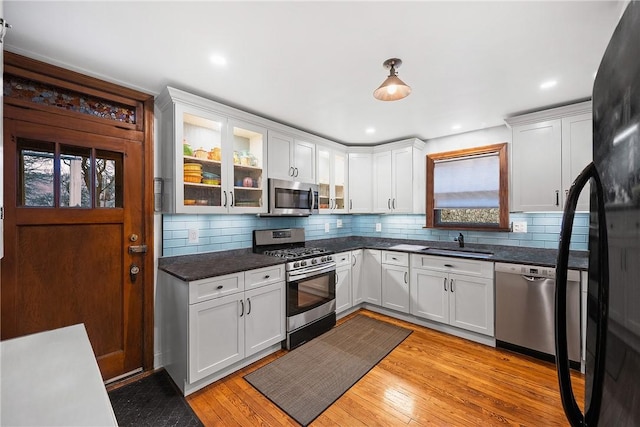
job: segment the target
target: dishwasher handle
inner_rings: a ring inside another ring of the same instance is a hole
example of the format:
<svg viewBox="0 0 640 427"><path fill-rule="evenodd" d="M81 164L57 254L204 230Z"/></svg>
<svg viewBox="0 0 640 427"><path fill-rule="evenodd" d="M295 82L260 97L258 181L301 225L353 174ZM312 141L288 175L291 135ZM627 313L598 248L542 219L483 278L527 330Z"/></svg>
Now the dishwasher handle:
<svg viewBox="0 0 640 427"><path fill-rule="evenodd" d="M555 317L555 331L556 363L561 399L566 416L572 426L596 426L602 402L602 397L605 367L608 295L609 288L607 232L602 183L595 165L592 161L578 176L570 188L566 202L563 215L556 266ZM585 402L586 412L584 416L576 402L571 383L567 339L567 315L566 311L568 263L571 235L577 202L581 191L591 178L596 184L590 188L596 193L598 229L598 235L597 252L599 256L598 271L597 312L595 316L597 322L593 382L590 402Z"/></svg>

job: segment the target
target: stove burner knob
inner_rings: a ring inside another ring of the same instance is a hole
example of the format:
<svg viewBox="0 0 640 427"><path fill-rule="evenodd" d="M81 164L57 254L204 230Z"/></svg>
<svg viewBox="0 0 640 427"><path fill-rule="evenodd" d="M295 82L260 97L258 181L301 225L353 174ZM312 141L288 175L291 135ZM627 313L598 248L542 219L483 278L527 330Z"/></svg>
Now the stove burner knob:
<svg viewBox="0 0 640 427"><path fill-rule="evenodd" d="M314 258L314 259L311 260L312 264L317 264L318 260Z"/></svg>
<svg viewBox="0 0 640 427"><path fill-rule="evenodd" d="M295 268L299 267L300 265L300 263L299 262L295 262L293 266Z"/></svg>
<svg viewBox="0 0 640 427"><path fill-rule="evenodd" d="M327 257L326 256L322 256L324 257L321 257L321 262L325 262L327 261Z"/></svg>
<svg viewBox="0 0 640 427"><path fill-rule="evenodd" d="M301 261L300 265L302 266L306 266L307 264L307 262L305 261Z"/></svg>
<svg viewBox="0 0 640 427"><path fill-rule="evenodd" d="M327 259L327 261L329 261L333 260L333 257L330 255L326 257Z"/></svg>

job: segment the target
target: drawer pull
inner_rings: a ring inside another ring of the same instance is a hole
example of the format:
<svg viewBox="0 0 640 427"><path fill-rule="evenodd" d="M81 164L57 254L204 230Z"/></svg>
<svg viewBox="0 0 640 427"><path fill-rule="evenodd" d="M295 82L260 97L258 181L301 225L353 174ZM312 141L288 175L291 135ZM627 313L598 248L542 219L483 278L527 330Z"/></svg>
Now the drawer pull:
<svg viewBox="0 0 640 427"><path fill-rule="evenodd" d="M221 290L219 289L223 289L223 285L218 285L216 289Z"/></svg>
<svg viewBox="0 0 640 427"><path fill-rule="evenodd" d="M396 257L392 257L393 260L397 261L398 259Z"/></svg>
<svg viewBox="0 0 640 427"><path fill-rule="evenodd" d="M454 266L450 264L444 264L445 267L453 268Z"/></svg>
<svg viewBox="0 0 640 427"><path fill-rule="evenodd" d="M265 274L264 279L269 279L270 277L270 275L266 275Z"/></svg>

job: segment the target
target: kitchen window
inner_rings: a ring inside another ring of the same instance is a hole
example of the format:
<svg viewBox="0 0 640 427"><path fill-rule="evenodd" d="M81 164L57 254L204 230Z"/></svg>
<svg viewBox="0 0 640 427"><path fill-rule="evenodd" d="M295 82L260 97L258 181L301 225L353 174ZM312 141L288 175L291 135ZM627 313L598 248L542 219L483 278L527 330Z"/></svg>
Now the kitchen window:
<svg viewBox="0 0 640 427"><path fill-rule="evenodd" d="M427 228L459 229L466 230L487 230L504 231L509 229L508 208L508 178L507 143L427 155Z"/></svg>

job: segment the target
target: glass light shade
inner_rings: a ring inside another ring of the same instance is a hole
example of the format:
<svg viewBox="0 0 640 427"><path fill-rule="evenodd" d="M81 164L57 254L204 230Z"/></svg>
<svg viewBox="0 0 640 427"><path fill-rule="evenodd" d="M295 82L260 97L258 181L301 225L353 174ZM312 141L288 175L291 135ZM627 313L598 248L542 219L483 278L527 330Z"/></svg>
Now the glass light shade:
<svg viewBox="0 0 640 427"><path fill-rule="evenodd" d="M374 98L384 101L392 101L404 98L411 93L411 88L395 75L390 75L374 92Z"/></svg>

